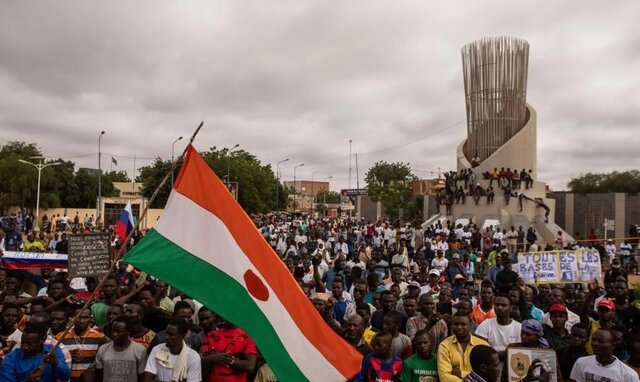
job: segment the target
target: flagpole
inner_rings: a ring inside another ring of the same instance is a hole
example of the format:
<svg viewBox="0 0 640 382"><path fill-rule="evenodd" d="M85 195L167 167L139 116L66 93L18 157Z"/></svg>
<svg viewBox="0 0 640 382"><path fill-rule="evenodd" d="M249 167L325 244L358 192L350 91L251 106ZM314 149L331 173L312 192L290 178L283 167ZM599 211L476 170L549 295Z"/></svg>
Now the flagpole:
<svg viewBox="0 0 640 382"><path fill-rule="evenodd" d="M115 270L117 262L122 258L126 245L131 239L135 231L137 231L141 223L146 216L149 207L155 199L166 182L170 179L171 175L184 156L196 137L203 125L203 121L201 121L190 139L189 143L164 177L151 196L133 228L124 241L124 245L120 247L114 259L111 260L111 264L108 271L103 277L98 284L83 306L68 324L60 337L64 338L75 324L76 320L83 311L89 308L97 293L109 277ZM59 348L61 341L57 341L51 349L43 359L43 362ZM30 374L34 375L45 365L43 363Z"/></svg>

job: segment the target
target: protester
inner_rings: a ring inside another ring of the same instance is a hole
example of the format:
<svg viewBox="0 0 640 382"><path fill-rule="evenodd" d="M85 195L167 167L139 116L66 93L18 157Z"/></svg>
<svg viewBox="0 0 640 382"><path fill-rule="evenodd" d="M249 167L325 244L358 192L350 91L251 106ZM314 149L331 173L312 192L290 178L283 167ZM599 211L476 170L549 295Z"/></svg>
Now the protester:
<svg viewBox="0 0 640 382"><path fill-rule="evenodd" d="M38 324L27 324L21 338L21 347L12 351L5 358L0 366L0 382L5 382L26 381L29 377L42 382L54 382L58 380L66 381L71 377L71 371L68 366L64 361L64 356L62 350L58 348L53 354L49 354L54 345L44 344L47 337L46 332L46 327ZM39 366L43 366L41 370Z"/></svg>
<svg viewBox="0 0 640 382"><path fill-rule="evenodd" d="M470 354L473 348L479 345L490 345L483 339L471 334L470 329L470 319L468 315L458 312L453 316L451 326L453 335L444 340L438 348L437 356L438 374L441 382L459 382L468 375L472 370L470 359Z"/></svg>
<svg viewBox="0 0 640 382"><path fill-rule="evenodd" d="M354 382L373 382L382 381L399 382L401 373L403 369L403 362L401 358L393 354L392 347L393 336L390 332L382 331L373 336L372 345L373 351L365 356L362 362L362 366L359 374L354 378Z"/></svg>
<svg viewBox="0 0 640 382"><path fill-rule="evenodd" d="M412 346L415 351L414 355L404 361L403 368L400 378L400 382L421 382L425 381L438 382L438 373L436 356L433 350L434 348L427 330L423 329L417 332L412 342Z"/></svg>
<svg viewBox="0 0 640 382"><path fill-rule="evenodd" d="M185 344L184 339L188 329L188 325L186 321L182 319L171 319L167 325L166 330L166 342L155 347L151 351L148 357L143 378L143 382L150 382L154 381L167 382L177 381L196 382L202 381L201 366L201 362L200 355L194 350L190 348Z"/></svg>
<svg viewBox="0 0 640 382"><path fill-rule="evenodd" d="M98 380L109 381L136 382L142 379L145 369L147 358L147 348L143 345L136 342L132 341L129 335L129 330L126 318L122 316L115 318L111 325L111 341L99 347L95 359L95 363L96 373Z"/></svg>
<svg viewBox="0 0 640 382"><path fill-rule="evenodd" d="M640 381L637 373L631 368L616 358L613 354L613 336L610 330L602 328L596 331L592 337L592 343L594 355L578 358L572 369L570 377L572 381L581 382L604 381L636 382Z"/></svg>

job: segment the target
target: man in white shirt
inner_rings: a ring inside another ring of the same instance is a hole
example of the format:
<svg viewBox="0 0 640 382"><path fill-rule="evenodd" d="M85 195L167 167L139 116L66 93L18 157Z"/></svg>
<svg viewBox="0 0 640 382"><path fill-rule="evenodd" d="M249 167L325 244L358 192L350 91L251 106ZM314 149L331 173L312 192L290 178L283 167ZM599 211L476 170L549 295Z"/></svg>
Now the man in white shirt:
<svg viewBox="0 0 640 382"><path fill-rule="evenodd" d="M145 382L159 381L164 382L170 382L176 380L191 382L198 382L202 381L200 355L194 350L188 347L184 342L184 338L188 330L188 325L186 321L182 319L173 319L168 324L166 330L166 343L155 346L151 351L148 357L143 380Z"/></svg>
<svg viewBox="0 0 640 382"><path fill-rule="evenodd" d="M513 254L516 253L517 246L518 232L516 231L514 226L511 226L511 230L507 233L507 247L509 254Z"/></svg>
<svg viewBox="0 0 640 382"><path fill-rule="evenodd" d="M438 250L437 253L436 257L432 260L431 264L431 268L434 269L438 270L440 274L442 274L446 268L448 264L449 261L444 257L444 254L442 250Z"/></svg>
<svg viewBox="0 0 640 382"><path fill-rule="evenodd" d="M477 328L475 334L486 339L493 348L500 353L504 353L507 346L512 343L521 342L521 324L510 317L511 309L511 305L509 297L505 295L497 295L494 301L494 311L497 317L484 320ZM501 360L505 359L503 354L500 355Z"/></svg>
<svg viewBox="0 0 640 382"><path fill-rule="evenodd" d="M612 261L615 256L616 251L616 247L613 241L614 240L609 239L604 247L605 251L606 254L609 260L610 265Z"/></svg>
<svg viewBox="0 0 640 382"><path fill-rule="evenodd" d="M626 269L629 264L631 260L631 256L632 246L628 241L629 240L624 240L620 247L620 254L622 262L622 267Z"/></svg>
<svg viewBox="0 0 640 382"><path fill-rule="evenodd" d="M629 382L636 382L640 381L637 373L631 368L618 359L613 354L614 347L613 342L614 338L612 332L606 329L598 329L592 336L592 347L595 355L578 358L572 369L570 379L576 382L602 382L606 381Z"/></svg>

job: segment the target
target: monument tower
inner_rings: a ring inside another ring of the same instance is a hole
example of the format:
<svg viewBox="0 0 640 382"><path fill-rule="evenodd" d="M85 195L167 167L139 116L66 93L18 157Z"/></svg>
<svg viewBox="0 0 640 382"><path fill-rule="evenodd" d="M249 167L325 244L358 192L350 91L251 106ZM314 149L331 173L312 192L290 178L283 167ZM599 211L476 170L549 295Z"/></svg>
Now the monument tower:
<svg viewBox="0 0 640 382"><path fill-rule="evenodd" d="M482 174L504 169L530 172L533 179L533 187L525 188L524 184L518 189L512 189L514 195L524 194L523 202L517 197L511 197L509 204L504 197L504 191L501 184L494 182L495 202L489 205L484 196L477 206L469 195L465 203L453 205L451 216L446 214L442 205L435 215L429 217L425 224L448 220L463 223L472 220L480 226L497 225L508 230L512 226L522 226L525 231L530 227L535 227L540 240L553 242L557 232L563 230L553 222L555 201L546 197L546 184L537 180L537 160L536 113L533 107L527 103L527 91L529 44L526 40L510 37L488 37L469 43L462 48L463 76L467 123L467 137L457 148L457 171L472 169L478 184L486 190L490 181L483 178ZM537 199L551 208L549 222L545 221L544 212L533 200ZM563 232L569 241L571 236ZM424 210L429 211L428 205Z"/></svg>

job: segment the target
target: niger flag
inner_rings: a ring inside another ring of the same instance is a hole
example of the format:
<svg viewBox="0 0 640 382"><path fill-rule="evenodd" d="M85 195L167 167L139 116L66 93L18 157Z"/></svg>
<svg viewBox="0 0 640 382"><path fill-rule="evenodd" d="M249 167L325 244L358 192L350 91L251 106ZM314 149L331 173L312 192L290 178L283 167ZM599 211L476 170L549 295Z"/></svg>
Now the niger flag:
<svg viewBox="0 0 640 382"><path fill-rule="evenodd" d="M193 147L189 146L180 172L161 218L140 243L125 256L125 261L146 272L167 282L200 302L247 332L256 343L267 362L281 382L314 381L330 382L347 380L358 373L362 356L327 326L284 265L259 233L252 221L231 195L225 186Z"/></svg>

